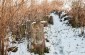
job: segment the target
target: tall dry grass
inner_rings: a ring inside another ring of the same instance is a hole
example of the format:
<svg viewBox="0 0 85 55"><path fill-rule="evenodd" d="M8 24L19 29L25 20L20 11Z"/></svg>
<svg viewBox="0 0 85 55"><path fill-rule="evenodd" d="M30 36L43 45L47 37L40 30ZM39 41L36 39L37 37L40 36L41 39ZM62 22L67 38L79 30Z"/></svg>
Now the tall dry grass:
<svg viewBox="0 0 85 55"><path fill-rule="evenodd" d="M80 0L72 2L72 8L70 12L70 13L72 17L71 21L70 19L70 25L71 23L72 27L76 28L80 27L81 29L81 33L83 36L84 32L85 20L85 13L84 15L85 11L85 4L81 1Z"/></svg>
<svg viewBox="0 0 85 55"><path fill-rule="evenodd" d="M0 38L1 42L0 40L1 50L1 55L4 55L4 50L5 52L4 47L4 42L6 35L7 31L8 32L7 30L9 27L10 31L11 32L15 34L17 34L18 30L19 32L19 28L23 23L24 25L24 22L28 21L26 20L31 20L31 22L38 20L36 19L43 20L43 16L44 17L49 14L50 11L54 9L58 10L57 9L59 10L61 6L62 7L63 2L58 2L60 1L56 2L58 1L54 1L50 3L49 4L47 0L43 1L42 4L38 5L37 6L36 2L33 1L35 0L31 0L31 4L28 8L26 4L27 0L17 0L14 4L13 0L4 0L1 2L0 9Z"/></svg>
<svg viewBox="0 0 85 55"><path fill-rule="evenodd" d="M74 27L81 27L85 25L85 13L84 15L85 9L85 4L81 1L80 0L72 2L72 9L70 10L70 14L71 14L73 18L72 19L72 23Z"/></svg>

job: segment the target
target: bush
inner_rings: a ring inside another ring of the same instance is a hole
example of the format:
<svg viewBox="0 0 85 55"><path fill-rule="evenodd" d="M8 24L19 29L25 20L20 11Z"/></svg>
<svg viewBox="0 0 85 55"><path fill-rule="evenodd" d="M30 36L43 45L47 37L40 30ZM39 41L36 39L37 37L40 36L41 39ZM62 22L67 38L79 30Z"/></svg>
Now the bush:
<svg viewBox="0 0 85 55"><path fill-rule="evenodd" d="M81 3L83 2L79 0L77 1L72 2L72 8L69 13L72 15L72 19L68 22L70 23L72 27L76 28L85 26L85 13L84 15L85 11L85 4Z"/></svg>

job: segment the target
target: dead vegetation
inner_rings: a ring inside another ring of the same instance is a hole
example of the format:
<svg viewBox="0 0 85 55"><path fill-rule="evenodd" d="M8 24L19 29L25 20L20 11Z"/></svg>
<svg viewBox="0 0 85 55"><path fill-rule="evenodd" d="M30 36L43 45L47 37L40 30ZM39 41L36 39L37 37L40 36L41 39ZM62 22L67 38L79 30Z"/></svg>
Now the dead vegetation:
<svg viewBox="0 0 85 55"><path fill-rule="evenodd" d="M15 2L14 2L11 0L3 0L0 6L0 41L1 39L0 44L1 45L0 50L1 50L0 55L4 55L5 51L4 48L5 43L4 43L6 36L8 32L12 32L12 36L14 40L15 41L19 41L20 38L20 41L22 37L23 38L27 36L28 40L30 38L33 40L32 45L31 51L32 49L34 53L35 52L36 52L40 54L41 55L43 55L44 52L48 52L48 50L45 46L45 40L44 36L43 27L48 25L48 23L53 24L52 17L50 19L46 16L53 10L61 10L62 6L63 6L63 2L59 1L57 1L55 0L50 3L48 3L48 0L44 0L41 4L38 5L35 1L36 0L31 0L30 3L31 3L29 7L28 8L26 4L27 0L18 0ZM84 27L85 25L85 6L83 6L81 1L76 1L78 2L73 2L72 4L72 8L70 12L69 13L73 16L71 20L70 21L70 25L71 23L72 27ZM47 21L47 23L43 24L39 21ZM6 30L9 29L9 31ZM11 49L8 50L11 51ZM5 54L6 55L7 55L7 53ZM6 48L8 48L7 46Z"/></svg>
<svg viewBox="0 0 85 55"><path fill-rule="evenodd" d="M54 9L58 9L58 7L62 6L63 3L55 1L51 3L48 3L48 0L45 0L41 3L43 4L37 5L36 1L35 3L34 1L36 0L31 0L30 4L31 3L32 4L28 7L26 4L27 0L18 0L14 2L13 0L2 0L0 6L0 41L1 39L0 43L1 47L0 46L1 50L0 55L4 55L4 52L5 53L5 54L6 55L8 54L6 53L5 52L4 48L5 43L4 42L6 41L4 41L6 38L6 36L8 32L12 32L12 38L13 36L14 40L18 40L18 39L23 37L23 36L27 34L28 39L29 38L31 31L29 30L30 28L30 24L37 21L38 20L42 21L46 15L48 15L49 12ZM43 35L45 34L42 34L43 37L42 37L41 37L44 41L43 36L44 37ZM6 48L9 48L7 46L9 45L7 45ZM38 48L44 47L42 46ZM44 27L40 28L43 29L43 28ZM10 31L7 30L8 28L9 30ZM41 29L42 33L43 33L43 32ZM36 49L37 47L34 48ZM7 40L6 42L7 44ZM44 43L46 42L42 42ZM33 45L35 46L37 45ZM45 48L45 45L44 46Z"/></svg>
<svg viewBox="0 0 85 55"><path fill-rule="evenodd" d="M72 16L72 18L70 22L73 28L74 27L84 27L85 25L85 13L84 15L85 11L85 4L81 1L80 0L72 2L72 8L70 12L70 13Z"/></svg>

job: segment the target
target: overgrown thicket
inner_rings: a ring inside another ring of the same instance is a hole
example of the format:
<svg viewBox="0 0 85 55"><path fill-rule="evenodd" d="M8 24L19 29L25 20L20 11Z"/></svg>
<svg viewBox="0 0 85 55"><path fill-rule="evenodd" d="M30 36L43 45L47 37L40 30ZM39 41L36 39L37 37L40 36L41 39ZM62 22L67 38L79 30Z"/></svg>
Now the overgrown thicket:
<svg viewBox="0 0 85 55"><path fill-rule="evenodd" d="M0 4L0 42L1 48L0 46L1 50L0 55L8 55L6 54L7 50L4 50L4 47L9 48L7 47L8 46L7 42L8 42L8 36L5 35L8 35L9 32L12 32L12 36L14 39L13 38L14 41L19 39L20 38L25 37L26 33L28 38L29 38L31 32L30 28L31 28L29 24L30 24L37 21L37 20L41 20L39 21L44 20L45 20L45 16L48 15L49 12L54 9L60 9L57 7L61 7L63 3L55 1L55 0L51 3L48 3L48 0L42 0L44 1L40 4L38 4L37 5L36 0L29 0L31 1L27 0L15 0L17 1L9 0L2 0ZM7 44L7 46L4 46L6 45ZM55 8L54 6L55 4ZM44 41L43 43L45 43Z"/></svg>
<svg viewBox="0 0 85 55"><path fill-rule="evenodd" d="M20 2L20 4L18 5L16 4L16 5L13 5L13 1L10 0L3 0L1 1L2 2L0 6L0 38L2 38L0 39L1 42L0 43L1 46L0 48L1 48L1 55L4 55L4 52L5 50L4 50L4 47L5 47L4 45L6 44L5 42L7 42L6 40L7 40L8 37L6 37L6 33L7 33L7 28L10 28L11 31L16 30L16 28L15 28L18 25L16 24L18 21L22 20L22 18L18 18L21 15L22 16L23 13L22 14L20 13L20 15L17 15L20 9L19 8L22 8L22 6L24 2L23 0ZM19 8L17 8L19 6ZM25 13L26 11L24 11ZM17 20L20 19L20 20ZM15 17L17 17L15 18ZM18 11L18 12L17 12ZM17 19L18 18L18 19Z"/></svg>

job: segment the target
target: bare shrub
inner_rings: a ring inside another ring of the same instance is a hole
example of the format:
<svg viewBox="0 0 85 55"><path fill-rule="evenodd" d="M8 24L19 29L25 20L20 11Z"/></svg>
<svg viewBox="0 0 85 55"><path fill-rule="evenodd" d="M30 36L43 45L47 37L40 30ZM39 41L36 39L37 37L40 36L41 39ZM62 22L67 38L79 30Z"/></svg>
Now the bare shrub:
<svg viewBox="0 0 85 55"><path fill-rule="evenodd" d="M85 14L84 16L85 8L83 5L85 5L81 2L83 1L78 0L80 1L76 1L72 2L72 8L70 12L70 13L72 16L71 23L73 27L81 27L85 25L84 23L85 21L84 22L85 18Z"/></svg>

